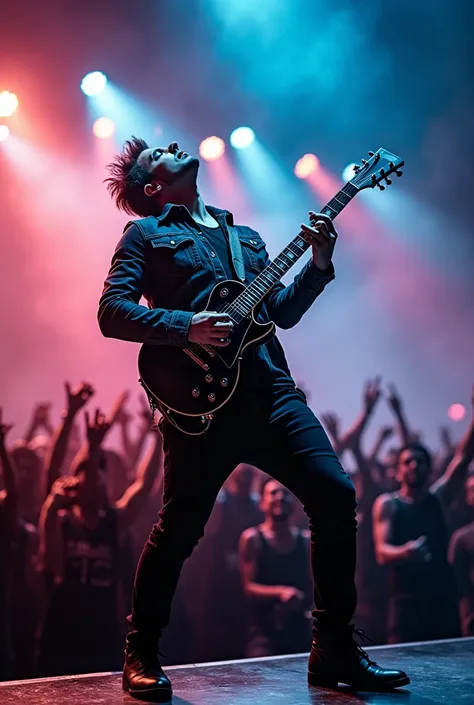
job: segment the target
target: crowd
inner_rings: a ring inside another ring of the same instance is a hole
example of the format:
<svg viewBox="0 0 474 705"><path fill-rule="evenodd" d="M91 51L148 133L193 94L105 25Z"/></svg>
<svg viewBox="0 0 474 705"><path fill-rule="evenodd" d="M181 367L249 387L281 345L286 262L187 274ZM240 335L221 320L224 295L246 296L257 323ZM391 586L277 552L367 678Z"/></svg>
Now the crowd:
<svg viewBox="0 0 474 705"><path fill-rule="evenodd" d="M160 431L154 427L146 402L137 417L129 412L129 394L121 393L109 413L87 411L95 390L85 382L74 389L65 383L66 404L56 429L51 422L51 405L43 403L35 406L23 439L9 444L10 425L6 409L0 412L0 680L122 669L123 643L136 563L148 534L161 508L164 459ZM422 444L420 434L409 426L401 399L393 385L384 393L378 377L365 384L361 414L345 432L337 416L328 412L320 417L355 485L358 499L357 612L353 620L376 644L474 635L474 473L469 469L474 455L474 418L460 442L454 443L447 428L440 429L440 446L434 454ZM309 651L311 641L312 589L309 568L309 535L305 511L287 489L257 469L241 463L222 488L204 536L185 565L173 606L171 623L160 643L165 663L181 663ZM364 434L382 398L393 412L393 426L381 428L373 448L367 449ZM111 446L111 429L115 427L119 448Z"/></svg>

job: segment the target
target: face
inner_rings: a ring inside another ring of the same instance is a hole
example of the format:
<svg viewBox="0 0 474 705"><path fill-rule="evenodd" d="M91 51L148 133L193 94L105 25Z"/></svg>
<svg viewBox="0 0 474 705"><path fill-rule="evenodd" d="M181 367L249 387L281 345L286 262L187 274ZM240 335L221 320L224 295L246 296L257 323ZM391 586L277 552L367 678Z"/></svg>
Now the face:
<svg viewBox="0 0 474 705"><path fill-rule="evenodd" d="M469 507L474 507L474 474L467 477L466 484L466 502Z"/></svg>
<svg viewBox="0 0 474 705"><path fill-rule="evenodd" d="M398 478L400 482L405 484L410 487L419 489L423 488L429 479L431 468L423 452L415 449L404 449L400 455L398 467Z"/></svg>
<svg viewBox="0 0 474 705"><path fill-rule="evenodd" d="M285 521L289 519L294 507L293 495L282 485L275 480L271 480L265 484L261 501L261 509L264 513L266 517L270 517L277 521Z"/></svg>
<svg viewBox="0 0 474 705"><path fill-rule="evenodd" d="M102 508L108 505L107 486L107 480L106 473L102 470L82 470L78 475L77 499L81 506L91 508Z"/></svg>
<svg viewBox="0 0 474 705"><path fill-rule="evenodd" d="M160 147L144 150L138 158L137 163L151 174L153 180L152 185L145 186L145 193L149 196L157 195L187 179L196 179L199 163L198 159L179 149L178 142L171 142L167 148ZM162 188L155 191L158 186Z"/></svg>

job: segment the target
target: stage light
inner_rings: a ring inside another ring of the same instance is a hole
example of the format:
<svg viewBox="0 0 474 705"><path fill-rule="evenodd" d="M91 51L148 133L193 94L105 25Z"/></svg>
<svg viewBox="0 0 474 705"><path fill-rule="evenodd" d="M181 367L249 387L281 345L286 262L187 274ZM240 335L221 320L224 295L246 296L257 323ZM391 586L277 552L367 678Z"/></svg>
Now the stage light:
<svg viewBox="0 0 474 705"><path fill-rule="evenodd" d="M317 170L319 166L319 161L317 157L313 154L307 154L300 158L297 162L294 169L294 172L297 177L301 179L305 179Z"/></svg>
<svg viewBox="0 0 474 705"><path fill-rule="evenodd" d="M95 71L87 74L82 80L81 85L81 89L85 95L90 96L90 97L99 95L104 89L106 85L107 81L106 75L99 71Z"/></svg>
<svg viewBox="0 0 474 705"><path fill-rule="evenodd" d="M237 149L242 149L247 147L251 145L254 141L255 137L255 133L251 128L247 127L239 127L232 132L230 136L230 142L233 147Z"/></svg>
<svg viewBox="0 0 474 705"><path fill-rule="evenodd" d="M10 135L10 131L7 125L0 125L0 142L4 142L9 136Z"/></svg>
<svg viewBox="0 0 474 705"><path fill-rule="evenodd" d="M202 158L207 161L211 161L219 159L223 155L225 151L225 145L222 139L215 136L211 136L202 141L199 147L199 153Z"/></svg>
<svg viewBox="0 0 474 705"><path fill-rule="evenodd" d="M113 136L115 129L115 125L112 119L108 117L101 117L96 120L93 125L93 134L98 138L103 139L107 139Z"/></svg>
<svg viewBox="0 0 474 705"><path fill-rule="evenodd" d="M463 404L455 403L449 407L448 412L448 417L453 421L460 421L464 418L466 414L466 410Z"/></svg>
<svg viewBox="0 0 474 705"><path fill-rule="evenodd" d="M15 94L8 91L4 91L0 93L0 117L10 117L15 112L17 108L19 103L18 98Z"/></svg>
<svg viewBox="0 0 474 705"><path fill-rule="evenodd" d="M350 181L354 176L355 174L354 169L355 163L349 163L344 169L342 173L342 179L346 182Z"/></svg>

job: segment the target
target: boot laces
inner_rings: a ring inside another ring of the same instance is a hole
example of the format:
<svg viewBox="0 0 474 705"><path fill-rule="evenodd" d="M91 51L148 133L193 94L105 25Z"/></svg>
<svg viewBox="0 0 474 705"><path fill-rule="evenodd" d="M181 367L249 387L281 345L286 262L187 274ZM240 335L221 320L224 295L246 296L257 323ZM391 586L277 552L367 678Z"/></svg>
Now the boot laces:
<svg viewBox="0 0 474 705"><path fill-rule="evenodd" d="M367 636L364 630L360 628L356 628L352 623L351 628L353 636L358 638L358 639L370 642L375 645L375 643L371 638ZM359 656L364 657L371 665L376 663L371 659L366 651L355 641L354 642Z"/></svg>

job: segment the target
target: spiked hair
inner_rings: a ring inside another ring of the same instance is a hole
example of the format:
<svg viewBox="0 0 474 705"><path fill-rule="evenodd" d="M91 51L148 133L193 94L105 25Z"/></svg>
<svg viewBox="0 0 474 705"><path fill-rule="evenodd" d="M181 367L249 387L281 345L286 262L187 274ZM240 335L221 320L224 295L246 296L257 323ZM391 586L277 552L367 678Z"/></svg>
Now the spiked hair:
<svg viewBox="0 0 474 705"><path fill-rule="evenodd" d="M149 172L137 164L137 160L140 154L149 147L145 140L133 136L125 142L122 152L116 156L107 167L110 175L105 181L108 190L118 208L131 215L148 216L154 213L154 202L144 194L144 186L152 180Z"/></svg>

